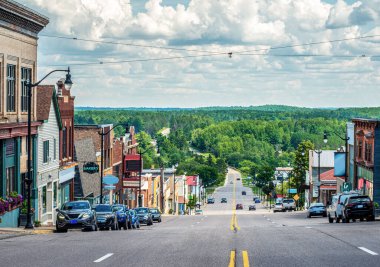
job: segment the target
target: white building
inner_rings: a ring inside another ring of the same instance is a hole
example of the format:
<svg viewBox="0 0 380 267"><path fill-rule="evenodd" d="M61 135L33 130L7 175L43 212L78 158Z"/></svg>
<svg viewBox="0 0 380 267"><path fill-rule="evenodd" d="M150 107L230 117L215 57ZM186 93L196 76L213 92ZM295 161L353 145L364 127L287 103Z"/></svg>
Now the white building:
<svg viewBox="0 0 380 267"><path fill-rule="evenodd" d="M55 224L55 210L58 205L59 195L58 185L59 187L59 131L62 127L57 99L54 86L39 86L37 90L37 120L42 122L42 124L38 130L38 160L37 179L36 179L38 194L38 220L44 225L50 225Z"/></svg>

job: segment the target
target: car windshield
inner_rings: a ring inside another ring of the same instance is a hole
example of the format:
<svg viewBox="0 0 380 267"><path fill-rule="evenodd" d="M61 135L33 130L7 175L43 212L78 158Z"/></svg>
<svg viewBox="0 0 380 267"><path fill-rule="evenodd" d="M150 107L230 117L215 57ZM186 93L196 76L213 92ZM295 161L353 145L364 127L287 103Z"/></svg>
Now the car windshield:
<svg viewBox="0 0 380 267"><path fill-rule="evenodd" d="M156 214L158 214L160 212L156 209L150 209L151 213Z"/></svg>
<svg viewBox="0 0 380 267"><path fill-rule="evenodd" d="M112 209L114 211L123 211L124 209L124 207L122 206L113 206Z"/></svg>
<svg viewBox="0 0 380 267"><path fill-rule="evenodd" d="M136 213L140 214L144 214L149 212L148 208L138 208L134 210L136 211Z"/></svg>
<svg viewBox="0 0 380 267"><path fill-rule="evenodd" d="M274 205L282 205L282 203L280 202L278 202Z"/></svg>
<svg viewBox="0 0 380 267"><path fill-rule="evenodd" d="M356 203L365 202L369 202L371 201L369 197L351 197L348 202L351 204Z"/></svg>
<svg viewBox="0 0 380 267"><path fill-rule="evenodd" d="M289 199L287 200L283 200L284 203L291 203L295 201L293 200Z"/></svg>
<svg viewBox="0 0 380 267"><path fill-rule="evenodd" d="M77 210L90 209L90 204L87 202L68 202L64 204L63 203L62 210Z"/></svg>
<svg viewBox="0 0 380 267"><path fill-rule="evenodd" d="M95 211L98 212L112 212L111 206L109 205L98 205L95 207Z"/></svg>

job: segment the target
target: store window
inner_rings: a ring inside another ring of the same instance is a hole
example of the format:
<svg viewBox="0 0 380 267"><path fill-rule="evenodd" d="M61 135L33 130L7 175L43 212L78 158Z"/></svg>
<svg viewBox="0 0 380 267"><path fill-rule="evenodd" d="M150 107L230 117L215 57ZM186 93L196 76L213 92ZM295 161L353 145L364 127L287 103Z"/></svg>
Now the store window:
<svg viewBox="0 0 380 267"><path fill-rule="evenodd" d="M47 163L49 160L49 140L45 140L47 141L43 141L43 163Z"/></svg>
<svg viewBox="0 0 380 267"><path fill-rule="evenodd" d="M47 201L47 190L46 186L43 186L42 189L42 213L46 213L47 211L46 205Z"/></svg>
<svg viewBox="0 0 380 267"><path fill-rule="evenodd" d="M11 192L16 191L17 191L16 177L15 172L15 167L8 167L10 168L6 168L6 188L7 190L6 195L9 196Z"/></svg>
<svg viewBox="0 0 380 267"><path fill-rule="evenodd" d="M14 139L8 139L5 141L6 151L6 155L7 157L12 156L14 155L15 151L15 144Z"/></svg>

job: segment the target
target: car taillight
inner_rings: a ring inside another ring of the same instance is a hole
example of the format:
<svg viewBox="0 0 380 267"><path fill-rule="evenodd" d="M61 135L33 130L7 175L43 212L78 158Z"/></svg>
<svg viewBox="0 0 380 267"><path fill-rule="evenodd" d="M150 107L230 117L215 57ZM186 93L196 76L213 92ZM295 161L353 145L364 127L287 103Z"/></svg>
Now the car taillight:
<svg viewBox="0 0 380 267"><path fill-rule="evenodd" d="M354 206L354 204L347 204L346 207L350 208Z"/></svg>

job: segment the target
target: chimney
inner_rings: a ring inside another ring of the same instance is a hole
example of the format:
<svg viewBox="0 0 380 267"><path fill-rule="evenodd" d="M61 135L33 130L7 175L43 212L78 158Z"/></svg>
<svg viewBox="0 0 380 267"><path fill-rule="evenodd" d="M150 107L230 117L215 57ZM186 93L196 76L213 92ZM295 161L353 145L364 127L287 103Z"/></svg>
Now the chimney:
<svg viewBox="0 0 380 267"><path fill-rule="evenodd" d="M62 90L64 87L64 79L63 78L59 80L58 80L57 84L58 90L57 94L58 96L62 96Z"/></svg>

